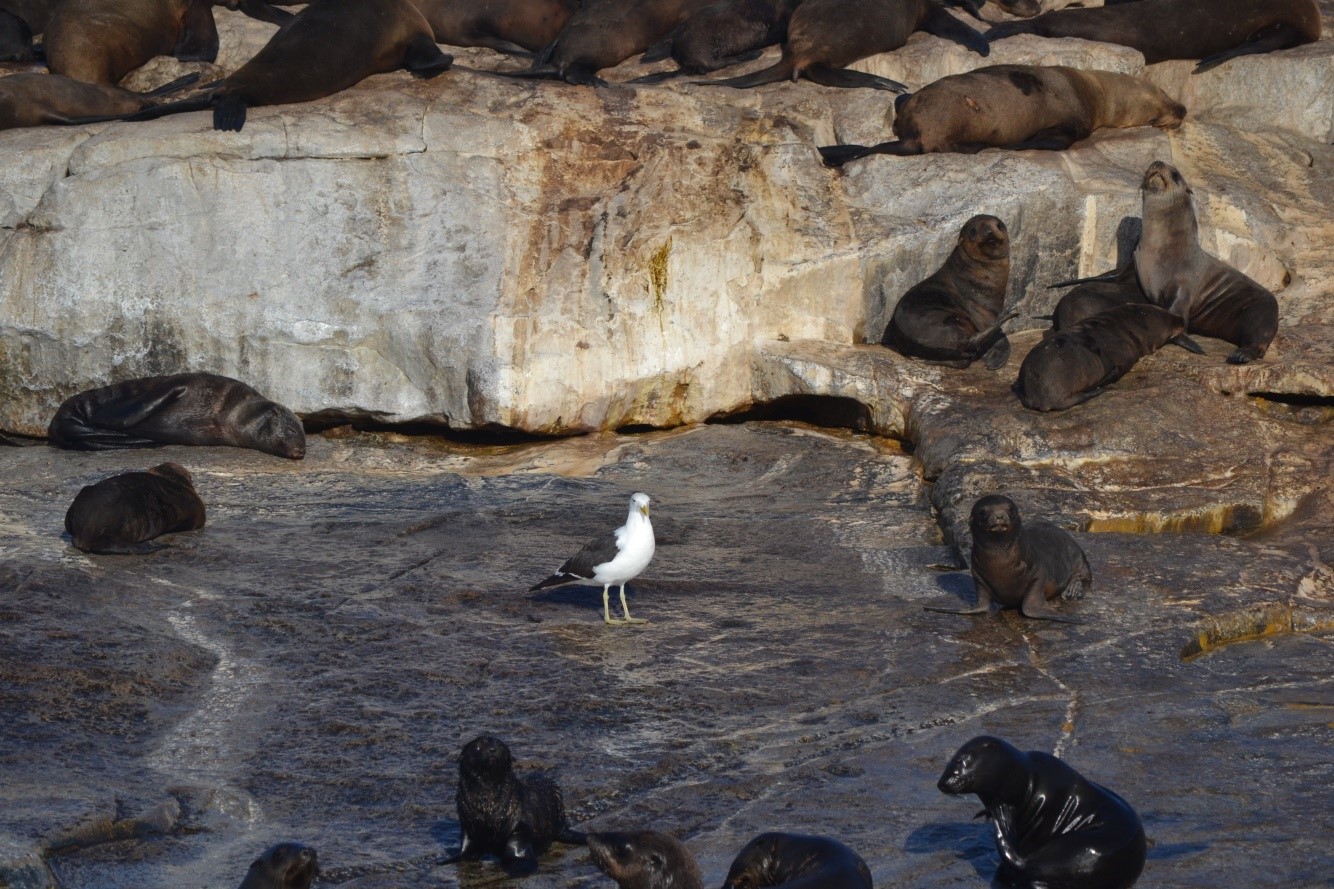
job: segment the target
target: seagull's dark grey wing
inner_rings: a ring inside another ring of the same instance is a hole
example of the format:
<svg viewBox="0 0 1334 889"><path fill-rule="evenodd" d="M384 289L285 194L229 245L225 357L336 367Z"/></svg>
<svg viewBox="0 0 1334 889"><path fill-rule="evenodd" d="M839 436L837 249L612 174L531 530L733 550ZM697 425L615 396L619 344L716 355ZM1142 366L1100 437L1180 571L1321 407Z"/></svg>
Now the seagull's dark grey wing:
<svg viewBox="0 0 1334 889"><path fill-rule="evenodd" d="M610 532L589 542L573 557L561 566L558 573L573 575L584 578L592 578L597 566L614 560L620 552L615 532Z"/></svg>

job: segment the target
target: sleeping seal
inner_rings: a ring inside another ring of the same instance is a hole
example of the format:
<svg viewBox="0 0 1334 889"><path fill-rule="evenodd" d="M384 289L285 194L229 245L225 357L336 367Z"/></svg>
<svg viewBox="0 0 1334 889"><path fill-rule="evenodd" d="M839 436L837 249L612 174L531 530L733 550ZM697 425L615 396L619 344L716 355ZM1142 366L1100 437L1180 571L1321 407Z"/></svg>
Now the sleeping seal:
<svg viewBox="0 0 1334 889"><path fill-rule="evenodd" d="M190 473L178 464L168 462L143 472L130 472L110 477L80 490L66 513L65 525L75 547L86 552L109 554L142 554L162 548L147 542L164 534L195 530L205 525L205 506L194 489Z"/></svg>
<svg viewBox="0 0 1334 889"><path fill-rule="evenodd" d="M872 875L862 858L846 845L831 838L768 831L752 839L735 858L728 872L723 889L855 889L873 889Z"/></svg>
<svg viewBox="0 0 1334 889"><path fill-rule="evenodd" d="M176 92L199 80L199 74L191 74L146 93L131 92L112 86L86 83L55 74L22 73L0 78L0 130L11 128L74 124L87 117L128 114L154 106L153 99Z"/></svg>
<svg viewBox="0 0 1334 889"><path fill-rule="evenodd" d="M580 8L580 0L413 0L431 26L436 42L456 46L483 46L505 53L522 54L540 50L555 40L571 17Z"/></svg>
<svg viewBox="0 0 1334 889"><path fill-rule="evenodd" d="M755 58L763 48L782 42L786 38L788 22L801 0L719 0L693 14L663 41L645 53L640 62L649 63L671 57L679 64L676 70L636 78L632 83L656 83L684 74L702 74Z"/></svg>
<svg viewBox="0 0 1334 889"><path fill-rule="evenodd" d="M45 54L50 72L90 83L114 86L131 71L159 55L171 55L183 61L213 62L217 56L219 40L210 0L62 0L52 14L44 36Z"/></svg>

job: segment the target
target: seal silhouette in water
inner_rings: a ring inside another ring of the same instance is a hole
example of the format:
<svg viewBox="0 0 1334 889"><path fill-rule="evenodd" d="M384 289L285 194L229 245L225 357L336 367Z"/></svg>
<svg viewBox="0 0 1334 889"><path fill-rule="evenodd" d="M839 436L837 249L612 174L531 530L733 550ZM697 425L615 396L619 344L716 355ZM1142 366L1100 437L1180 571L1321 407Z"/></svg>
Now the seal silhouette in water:
<svg viewBox="0 0 1334 889"><path fill-rule="evenodd" d="M1021 524L1018 508L1010 498L1000 495L988 495L976 501L970 514L970 529L972 537L971 570L977 593L977 604L972 608L964 610L929 607L925 610L954 614L988 614L993 599L1004 608L1017 608L1027 617L1066 622L1075 622L1059 615L1047 602L1059 596L1068 599L1082 598L1085 588L1091 584L1092 573L1084 552L1067 532L1049 523L1040 521Z"/></svg>
<svg viewBox="0 0 1334 889"><path fill-rule="evenodd" d="M177 463L164 463L144 472L123 473L82 488L67 511L65 525L75 547L87 552L111 554L143 554L163 548L147 542L164 534L195 530L205 525L205 506L193 487L191 474Z"/></svg>
<svg viewBox="0 0 1334 889"><path fill-rule="evenodd" d="M680 841L668 834L652 831L589 833L587 843L593 863L616 883L620 889L703 889L702 879L694 858Z"/></svg>
<svg viewBox="0 0 1334 889"><path fill-rule="evenodd" d="M831 838L775 832L768 832L755 837L739 853L730 867L723 889L766 889L770 887L788 887L792 889L873 889L872 877L866 863L845 844Z"/></svg>
<svg viewBox="0 0 1334 889"><path fill-rule="evenodd" d="M1003 884L1030 887L1078 887L1082 889L1127 889L1135 883L1146 861L1147 843L1140 817L1118 794L1086 779L1058 758L1036 750L1024 753L997 737L979 736L964 744L951 759L937 785L947 795L977 794L994 829L996 845L1001 861L997 877Z"/></svg>
<svg viewBox="0 0 1334 889"><path fill-rule="evenodd" d="M1010 268L1008 231L1003 221L993 216L977 215L964 224L956 246L943 266L929 277L912 288L897 302L881 343L902 354L962 369L983 356L990 369L999 368L1009 356L1009 344L1001 326L1018 312L1002 313L1007 292Z"/></svg>
<svg viewBox="0 0 1334 889"><path fill-rule="evenodd" d="M537 857L556 841L577 845L585 844L585 835L569 829L561 794L557 786L544 776L535 775L522 782L514 773L512 753L504 742L492 736L480 736L464 746L459 762L460 778L457 787L457 809L463 836L460 851L443 863L477 859L486 854L496 855L510 874L530 873L537 868Z"/></svg>
<svg viewBox="0 0 1334 889"><path fill-rule="evenodd" d="M47 429L51 445L76 450L104 450L152 447L167 444L244 447L295 460L305 456L305 432L299 419L286 407L264 398L251 387L228 377L201 372L131 380L77 394L61 404Z"/></svg>
<svg viewBox="0 0 1334 889"><path fill-rule="evenodd" d="M315 849L298 843L281 843L270 848L252 863L239 889L310 889L318 870Z"/></svg>

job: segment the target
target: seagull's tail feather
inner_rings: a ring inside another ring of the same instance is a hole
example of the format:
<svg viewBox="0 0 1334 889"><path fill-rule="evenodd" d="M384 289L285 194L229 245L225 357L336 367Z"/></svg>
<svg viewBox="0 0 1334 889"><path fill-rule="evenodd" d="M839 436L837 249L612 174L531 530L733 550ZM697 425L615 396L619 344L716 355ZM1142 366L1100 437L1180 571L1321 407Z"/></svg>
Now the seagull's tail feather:
<svg viewBox="0 0 1334 889"><path fill-rule="evenodd" d="M576 575L564 572L558 572L529 588L528 592L534 592L546 588L560 585L574 581L584 579Z"/></svg>

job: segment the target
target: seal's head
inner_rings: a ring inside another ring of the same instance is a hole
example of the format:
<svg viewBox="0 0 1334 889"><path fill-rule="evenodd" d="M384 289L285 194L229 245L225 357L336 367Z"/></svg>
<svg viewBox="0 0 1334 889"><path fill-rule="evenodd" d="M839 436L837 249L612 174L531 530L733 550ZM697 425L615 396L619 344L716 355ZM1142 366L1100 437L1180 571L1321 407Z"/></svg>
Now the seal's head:
<svg viewBox="0 0 1334 889"><path fill-rule="evenodd" d="M177 481L192 486L192 475L183 465L173 462L167 462L146 470L151 474Z"/></svg>
<svg viewBox="0 0 1334 889"><path fill-rule="evenodd" d="M275 402L269 402L260 416L256 417L252 429L259 450L278 456L293 459L303 459L306 451L306 437L302 423L291 410Z"/></svg>
<svg viewBox="0 0 1334 889"><path fill-rule="evenodd" d="M695 861L684 845L670 835L654 831L588 833L587 844L594 864L617 883L620 889L701 889L702 880Z"/></svg>
<svg viewBox="0 0 1334 889"><path fill-rule="evenodd" d="M1002 495L988 495L975 502L970 515L970 530L975 540L984 539L1007 539L1018 535L1021 527L1019 512L1015 503L1009 498Z"/></svg>
<svg viewBox="0 0 1334 889"><path fill-rule="evenodd" d="M511 773L513 764L512 754L504 742L492 736L483 735L476 738L467 744L463 749L459 762L460 775L491 781L499 781Z"/></svg>
<svg viewBox="0 0 1334 889"><path fill-rule="evenodd" d="M1009 260L1009 236L1005 223L997 217L988 215L978 215L971 218L962 228L959 239L959 243L970 257L988 261Z"/></svg>
<svg viewBox="0 0 1334 889"><path fill-rule="evenodd" d="M1003 740L990 736L978 736L964 744L951 759L938 782L938 789L949 795L975 794L986 796L996 793L1008 782L1017 767L1024 759L1024 754Z"/></svg>
<svg viewBox="0 0 1334 889"><path fill-rule="evenodd" d="M1146 200L1151 196L1173 196L1181 194L1187 195L1192 193L1179 171L1174 167L1161 161L1154 161L1147 169L1143 178L1141 188Z"/></svg>
<svg viewBox="0 0 1334 889"><path fill-rule="evenodd" d="M316 854L314 848L298 843L287 842L274 845L253 862L240 889L309 889L318 873Z"/></svg>

